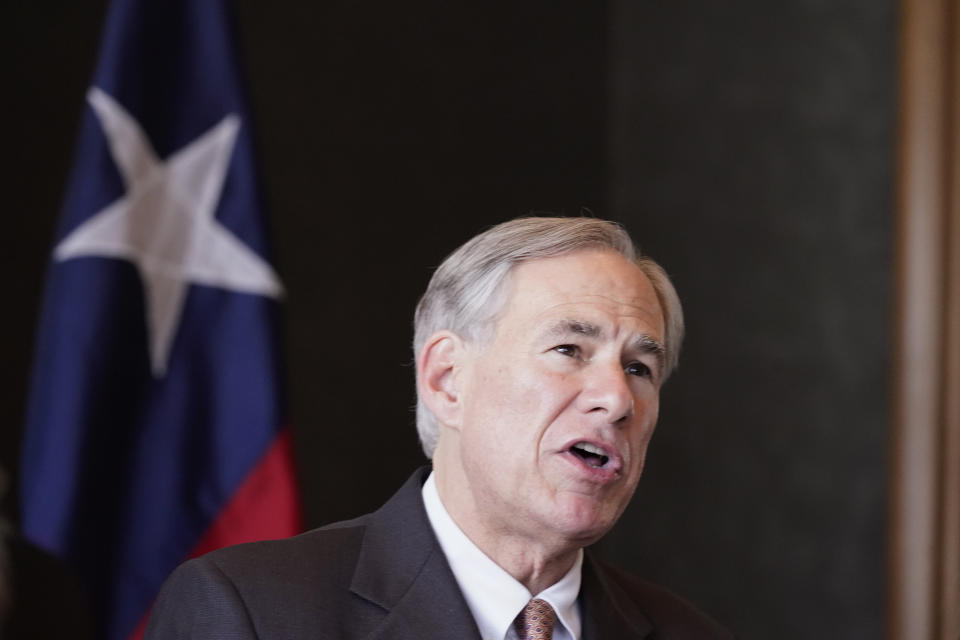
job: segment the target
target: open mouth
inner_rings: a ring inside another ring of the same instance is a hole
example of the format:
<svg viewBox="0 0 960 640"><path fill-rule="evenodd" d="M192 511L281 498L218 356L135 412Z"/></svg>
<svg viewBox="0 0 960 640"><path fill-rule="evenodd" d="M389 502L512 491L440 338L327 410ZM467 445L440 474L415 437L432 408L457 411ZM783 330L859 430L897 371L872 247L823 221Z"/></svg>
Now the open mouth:
<svg viewBox="0 0 960 640"><path fill-rule="evenodd" d="M570 447L570 452L578 457L591 467L600 469L605 467L610 461L610 456L604 449L593 444L585 442L579 442Z"/></svg>

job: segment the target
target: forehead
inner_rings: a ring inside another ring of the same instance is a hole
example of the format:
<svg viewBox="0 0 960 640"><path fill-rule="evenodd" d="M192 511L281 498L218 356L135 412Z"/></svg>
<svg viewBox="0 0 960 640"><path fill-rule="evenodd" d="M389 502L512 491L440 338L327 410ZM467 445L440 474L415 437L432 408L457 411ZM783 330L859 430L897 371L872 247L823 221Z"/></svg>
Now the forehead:
<svg viewBox="0 0 960 640"><path fill-rule="evenodd" d="M613 326L616 331L643 332L662 342L664 331L663 315L655 290L646 275L632 262L612 250L584 250L557 257L538 259L518 264L511 273L509 294L500 316L500 327L515 330L522 328L535 329L537 325L551 323L562 318Z"/></svg>

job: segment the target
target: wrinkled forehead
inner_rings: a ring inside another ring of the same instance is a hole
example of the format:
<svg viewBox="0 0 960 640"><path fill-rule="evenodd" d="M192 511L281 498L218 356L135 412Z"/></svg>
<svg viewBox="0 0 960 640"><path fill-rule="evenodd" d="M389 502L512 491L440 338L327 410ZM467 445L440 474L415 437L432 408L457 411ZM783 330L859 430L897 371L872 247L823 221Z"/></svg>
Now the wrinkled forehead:
<svg viewBox="0 0 960 640"><path fill-rule="evenodd" d="M653 335L662 341L664 333L663 311L652 283L636 263L611 250L584 250L560 256L527 261L514 265L501 286L497 325L508 324L504 329L519 330L518 322L525 324L555 323L558 318L568 318L596 324L611 323L629 325L634 329Z"/></svg>

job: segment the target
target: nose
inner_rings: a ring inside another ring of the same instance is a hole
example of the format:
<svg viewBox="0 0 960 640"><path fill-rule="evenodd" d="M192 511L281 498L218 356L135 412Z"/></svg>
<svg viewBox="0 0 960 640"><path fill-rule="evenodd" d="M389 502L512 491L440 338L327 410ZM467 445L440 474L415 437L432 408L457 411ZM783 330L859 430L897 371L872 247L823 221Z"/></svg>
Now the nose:
<svg viewBox="0 0 960 640"><path fill-rule="evenodd" d="M634 395L628 383L627 375L619 362L602 364L596 362L584 370L585 379L584 386L580 399L580 405L585 412L604 414L606 422L611 424L625 422L634 415Z"/></svg>

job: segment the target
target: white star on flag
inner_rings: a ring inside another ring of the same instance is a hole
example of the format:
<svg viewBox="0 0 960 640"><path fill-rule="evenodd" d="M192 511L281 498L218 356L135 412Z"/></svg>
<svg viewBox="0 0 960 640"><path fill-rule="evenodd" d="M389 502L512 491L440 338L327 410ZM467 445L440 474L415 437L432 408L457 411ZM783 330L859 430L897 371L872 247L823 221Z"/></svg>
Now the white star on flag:
<svg viewBox="0 0 960 640"><path fill-rule="evenodd" d="M108 144L126 187L126 194L78 226L53 250L56 261L87 256L100 256L128 260L136 266L144 286L151 369L157 379L165 374L171 346L180 319L187 286L193 283L276 298L283 294L282 286L271 266L213 218L240 125L239 118L233 114L163 161L159 160L141 127L121 105L98 87L90 87L87 98L106 135Z"/></svg>

